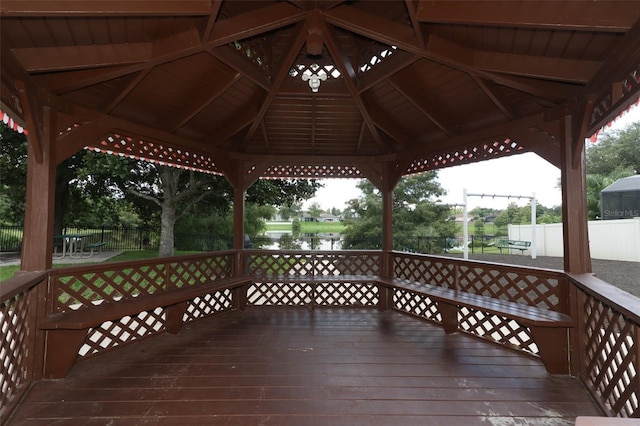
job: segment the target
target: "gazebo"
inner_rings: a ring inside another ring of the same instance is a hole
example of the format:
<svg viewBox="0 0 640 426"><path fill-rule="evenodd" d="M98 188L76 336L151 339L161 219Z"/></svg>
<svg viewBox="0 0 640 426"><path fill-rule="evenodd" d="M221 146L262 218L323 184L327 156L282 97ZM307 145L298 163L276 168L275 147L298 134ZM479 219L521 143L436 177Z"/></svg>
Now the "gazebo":
<svg viewBox="0 0 640 426"><path fill-rule="evenodd" d="M601 192L601 219L606 220L640 217L640 175L636 175L620 179L605 188Z"/></svg>
<svg viewBox="0 0 640 426"><path fill-rule="evenodd" d="M217 0L45 1L1 0L0 5L1 111L28 132L28 182L21 273L0 286L3 340L0 411L3 420L52 419L31 400L52 379L63 389L68 376L94 362L168 336L182 343L184 329L210 321L212 329L244 320L259 330L268 321L300 321L309 306L351 324L358 312L371 317L381 333L403 333L397 312L420 318L405 326L445 328L445 347L460 337L471 336L541 364L524 370L578 378L598 408L561 411L555 406L530 417L557 417L564 420L581 413L638 418L640 313L638 300L591 276L585 188L585 140L640 98L640 7L634 1L458 1L436 0L374 1L221 1ZM121 264L52 269L55 168L58 163L85 148L226 176L234 189L234 250ZM392 191L401 176L533 151L562 170L564 271L552 271L393 252ZM382 251L288 252L243 249L244 192L259 178L367 178L382 192L384 206ZM377 417L355 403L340 411L309 396L288 421L339 414L339 422L428 421L423 405L378 405L387 417ZM278 407L251 411L240 403L236 412L224 405L183 405L234 420L248 409L258 418L284 418ZM497 403L484 401L484 407L458 420L470 424L490 419ZM183 420L178 408L148 411L149 418ZM314 347L291 343L288 353L308 354ZM252 374L228 382L239 393ZM443 359L464 365L453 347ZM451 406L437 415L452 421L455 409ZM505 409L503 417L520 418L529 415ZM83 420L105 418L92 410ZM261 347L248 352L260 357ZM419 397L407 394L404 403Z"/></svg>

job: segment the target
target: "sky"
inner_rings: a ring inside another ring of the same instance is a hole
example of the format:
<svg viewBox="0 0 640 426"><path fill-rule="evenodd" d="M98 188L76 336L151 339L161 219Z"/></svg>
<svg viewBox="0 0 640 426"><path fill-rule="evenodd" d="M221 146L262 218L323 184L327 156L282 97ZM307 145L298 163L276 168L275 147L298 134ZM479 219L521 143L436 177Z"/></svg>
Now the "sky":
<svg viewBox="0 0 640 426"><path fill-rule="evenodd" d="M469 210L479 207L502 209L512 202L520 206L529 203L529 199L516 197L521 196L531 197L535 195L537 204L547 207L561 206L561 191L559 187L560 170L534 153L525 153L507 157L447 168L438 170L438 180L447 193L440 201L446 204L463 204L463 191L466 187L468 194L488 194L484 197L469 196L467 201ZM360 191L356 186L358 179L322 179L325 187L318 190L314 198L304 203L306 209L313 201L318 203L324 211L334 207L343 210L349 200L360 196ZM603 130L603 132L623 129L633 122L640 121L640 107L635 107L614 122L611 127ZM490 197L495 194L514 196L513 198Z"/></svg>

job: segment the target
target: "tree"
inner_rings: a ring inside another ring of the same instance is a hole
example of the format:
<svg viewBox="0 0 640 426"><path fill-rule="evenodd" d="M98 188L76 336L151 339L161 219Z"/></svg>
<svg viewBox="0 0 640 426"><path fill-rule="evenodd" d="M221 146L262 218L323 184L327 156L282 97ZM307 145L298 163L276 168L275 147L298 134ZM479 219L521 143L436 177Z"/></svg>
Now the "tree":
<svg viewBox="0 0 640 426"><path fill-rule="evenodd" d="M587 197L588 217L592 220L599 218L601 213L600 202L600 194L602 190L619 179L640 173L640 122L635 122L620 131L606 133L597 144L589 147L586 152L587 186Z"/></svg>
<svg viewBox="0 0 640 426"><path fill-rule="evenodd" d="M586 169L589 174L595 174L605 176L609 176L621 171L629 171L633 174L640 174L640 122L636 122L631 124L621 131L608 132L604 134L597 144L589 146L586 152Z"/></svg>
<svg viewBox="0 0 640 426"><path fill-rule="evenodd" d="M26 136L15 131L0 121L0 221L4 224L18 224L23 222L26 194L27 145L27 141Z"/></svg>
<svg viewBox="0 0 640 426"><path fill-rule="evenodd" d="M321 207L318 202L314 202L309 205L308 210L309 215L314 219L318 219L321 215L323 211Z"/></svg>
<svg viewBox="0 0 640 426"><path fill-rule="evenodd" d="M438 206L432 199L443 195L444 191L437 181L437 175L434 171L407 177L400 180L393 193L393 225L394 244L401 248L406 248L410 241L416 237L452 237L455 232L455 225L451 222L445 221L449 214L449 209L444 206ZM345 220L344 242L342 247L349 248L379 248L382 240L382 198L380 192L369 182L365 180L358 183L358 187L362 192L362 196L356 199L350 200L348 211L352 211L353 217Z"/></svg>

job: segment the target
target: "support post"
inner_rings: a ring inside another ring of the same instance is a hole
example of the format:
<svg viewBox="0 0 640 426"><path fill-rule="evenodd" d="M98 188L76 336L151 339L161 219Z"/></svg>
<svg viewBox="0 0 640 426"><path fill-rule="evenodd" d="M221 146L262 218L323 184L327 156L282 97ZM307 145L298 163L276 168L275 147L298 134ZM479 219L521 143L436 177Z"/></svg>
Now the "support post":
<svg viewBox="0 0 640 426"><path fill-rule="evenodd" d="M592 269L588 233L588 222L586 196L586 167L585 144L584 140L579 140L579 136L573 132L572 117L567 115L562 122L561 161L562 165L561 172L563 223L564 271L574 273L591 273Z"/></svg>
<svg viewBox="0 0 640 426"><path fill-rule="evenodd" d="M531 258L536 260L537 255L537 251L536 247L537 243L537 227L536 221L537 217L536 210L537 204L535 194L533 192L531 200L531 222L532 226L531 243Z"/></svg>
<svg viewBox="0 0 640 426"><path fill-rule="evenodd" d="M467 195L467 190L465 187L463 190L463 257L466 261L469 255L468 242L468 218Z"/></svg>
<svg viewBox="0 0 640 426"><path fill-rule="evenodd" d="M29 129L27 157L27 185L23 242L21 257L21 270L28 271L36 271L50 269L52 265L54 212L55 179L55 129L56 111L49 108L44 108L44 130L39 142L31 137L38 133ZM38 151L40 151L40 157L38 162ZM34 118L31 122L37 123Z"/></svg>

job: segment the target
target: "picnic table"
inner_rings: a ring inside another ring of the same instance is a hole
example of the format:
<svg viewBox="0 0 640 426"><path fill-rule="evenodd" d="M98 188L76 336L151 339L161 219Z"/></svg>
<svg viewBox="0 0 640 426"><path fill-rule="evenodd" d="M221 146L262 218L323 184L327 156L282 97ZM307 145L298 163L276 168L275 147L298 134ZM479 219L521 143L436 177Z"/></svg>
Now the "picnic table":
<svg viewBox="0 0 640 426"><path fill-rule="evenodd" d="M55 243L60 240L62 244L62 250L60 256L53 258L57 259L61 259L68 255L70 257L83 257L83 252L85 248L85 243L87 238L92 236L94 234L65 234L61 235L54 235L54 246L56 250L55 255L59 244ZM93 254L93 246L92 249L89 257Z"/></svg>

